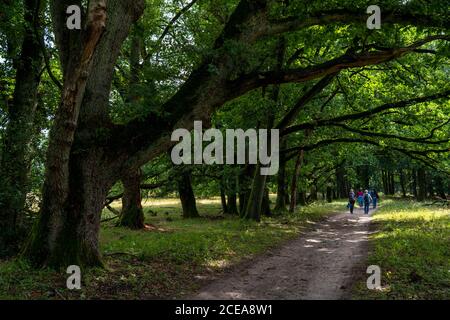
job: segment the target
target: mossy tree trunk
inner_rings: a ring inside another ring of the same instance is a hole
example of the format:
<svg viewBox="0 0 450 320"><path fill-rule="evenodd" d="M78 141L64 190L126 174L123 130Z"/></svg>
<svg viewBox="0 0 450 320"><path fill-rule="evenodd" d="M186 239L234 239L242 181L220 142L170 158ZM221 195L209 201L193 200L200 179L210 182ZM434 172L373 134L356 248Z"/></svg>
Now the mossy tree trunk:
<svg viewBox="0 0 450 320"><path fill-rule="evenodd" d="M110 90L114 72L115 63L131 26L142 13L144 6L143 1L107 0L108 8L102 0L90 0L85 29L79 31L69 30L65 26L67 17L66 12L67 4L80 4L80 0L74 2L55 0L51 1L53 25L64 77L64 85L62 97L50 134L40 215L30 237L23 250L23 255L39 267L44 265L56 268L66 268L70 265L78 265L82 267L102 266L98 240L101 214L109 189L122 176L124 164L129 157L124 150L108 148L105 141L98 142L100 128L105 129L111 126L108 111Z"/></svg>
<svg viewBox="0 0 450 320"><path fill-rule="evenodd" d="M119 221L117 225L121 227L125 227L136 230L145 228L145 221L144 214L141 202L141 191L140 187L142 176L141 170L140 169L133 171L129 172L122 178L122 182L124 190L122 200L122 209Z"/></svg>
<svg viewBox="0 0 450 320"><path fill-rule="evenodd" d="M253 220L259 222L261 219L261 214L262 204L266 182L266 176L261 175L260 172L261 166L257 164L255 171L251 189L250 193L246 202L245 210L242 216L246 219Z"/></svg>
<svg viewBox="0 0 450 320"><path fill-rule="evenodd" d="M183 218L195 218L200 217L196 205L196 201L191 181L191 172L188 170L183 170L180 175L178 182L178 191L182 206L182 214Z"/></svg>

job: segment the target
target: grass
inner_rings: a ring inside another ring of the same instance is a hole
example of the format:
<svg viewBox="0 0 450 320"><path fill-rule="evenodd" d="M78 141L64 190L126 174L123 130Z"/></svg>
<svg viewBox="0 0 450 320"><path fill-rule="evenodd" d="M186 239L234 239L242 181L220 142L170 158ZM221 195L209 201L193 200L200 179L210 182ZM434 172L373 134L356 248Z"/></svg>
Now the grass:
<svg viewBox="0 0 450 320"><path fill-rule="evenodd" d="M355 297L357 299L450 299L450 210L439 207L425 206L416 202L386 200L383 207L376 213L374 220L377 231L372 237L372 251L369 257L368 265L379 265L382 272L382 290L367 290L365 282L358 285Z"/></svg>
<svg viewBox="0 0 450 320"><path fill-rule="evenodd" d="M269 250L294 237L312 220L317 220L331 213L345 210L345 202L319 203L301 209L296 213L273 218L264 218L261 223L246 222L236 217L224 216L220 214L220 199L199 200L198 206L202 219L182 219L178 199L160 199L145 202L146 222L152 228L144 231L132 231L127 229L114 227L114 222L103 223L101 231L100 243L107 269L88 270L82 274L83 285L81 291L68 291L65 284L68 274L45 269L35 270L23 261L17 260L0 262L0 299L129 299L176 298L188 295L196 290L209 278L242 261ZM104 211L104 217L108 218L111 213Z"/></svg>

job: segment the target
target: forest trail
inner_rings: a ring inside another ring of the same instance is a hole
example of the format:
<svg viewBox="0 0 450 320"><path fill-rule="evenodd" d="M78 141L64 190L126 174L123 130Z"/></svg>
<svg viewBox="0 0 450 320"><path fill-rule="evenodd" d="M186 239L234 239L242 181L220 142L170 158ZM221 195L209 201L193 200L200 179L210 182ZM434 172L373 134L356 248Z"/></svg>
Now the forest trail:
<svg viewBox="0 0 450 320"><path fill-rule="evenodd" d="M193 299L286 299L290 300L303 299L346 299L350 298L352 286L358 280L366 276L369 227L373 211L372 209L369 216L365 216L362 209L355 207L355 214L344 213L331 216L323 221L312 224L312 228L304 233L298 238L281 247L250 262L236 268L221 278L214 281L202 289L195 295Z"/></svg>

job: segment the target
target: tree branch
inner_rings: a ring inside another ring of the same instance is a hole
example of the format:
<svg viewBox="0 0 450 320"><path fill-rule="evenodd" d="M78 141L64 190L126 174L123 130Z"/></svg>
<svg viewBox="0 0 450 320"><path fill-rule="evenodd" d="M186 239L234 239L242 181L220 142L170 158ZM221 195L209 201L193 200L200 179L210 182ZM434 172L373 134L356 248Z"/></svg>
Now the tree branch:
<svg viewBox="0 0 450 320"><path fill-rule="evenodd" d="M229 89L233 97L237 97L251 90L261 87L273 84L292 83L300 83L316 79L325 76L337 73L342 70L379 64L394 60L412 52L422 46L436 40L450 40L450 36L444 35L436 35L427 37L412 44L406 47L388 49L381 51L375 51L352 54L347 53L339 57L318 65L302 68L284 70L280 72L268 71L270 72L258 72L244 75L239 78L228 83Z"/></svg>
<svg viewBox="0 0 450 320"><path fill-rule="evenodd" d="M318 12L306 17L301 17L295 16L279 20L271 20L264 30L261 30L260 36L271 36L287 32L291 32L318 25L327 25L335 23L345 23L343 24L358 23L365 24L369 15L365 14L365 9L360 9L346 8L346 9ZM428 15L406 12L407 6L396 11L383 11L383 23L392 24L402 24L429 27L437 27L450 28L448 17L436 15Z"/></svg>
<svg viewBox="0 0 450 320"><path fill-rule="evenodd" d="M329 119L323 119L312 122L304 123L297 125L292 126L283 131L282 135L287 135L299 131L307 129L313 129L317 127L327 126L332 124L350 120L357 120L365 118L379 113L386 110L392 109L396 109L405 108L417 104L450 97L450 90L442 92L427 96L419 97L401 101L392 103L388 103L375 108L360 112L356 113L339 116Z"/></svg>

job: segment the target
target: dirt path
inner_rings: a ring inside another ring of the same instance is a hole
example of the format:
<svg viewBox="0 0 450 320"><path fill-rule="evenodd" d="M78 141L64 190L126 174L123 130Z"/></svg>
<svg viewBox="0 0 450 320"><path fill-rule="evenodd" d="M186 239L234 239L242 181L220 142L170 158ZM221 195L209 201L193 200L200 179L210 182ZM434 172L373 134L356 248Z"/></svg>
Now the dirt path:
<svg viewBox="0 0 450 320"><path fill-rule="evenodd" d="M347 213L332 216L324 221L313 224L312 229L284 246L258 258L250 263L233 270L228 274L204 287L193 299L345 299L350 297L350 290L355 281L365 276L369 228L371 217L363 215L362 209L355 208L355 214L351 215Z"/></svg>

